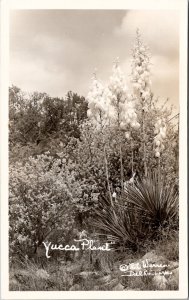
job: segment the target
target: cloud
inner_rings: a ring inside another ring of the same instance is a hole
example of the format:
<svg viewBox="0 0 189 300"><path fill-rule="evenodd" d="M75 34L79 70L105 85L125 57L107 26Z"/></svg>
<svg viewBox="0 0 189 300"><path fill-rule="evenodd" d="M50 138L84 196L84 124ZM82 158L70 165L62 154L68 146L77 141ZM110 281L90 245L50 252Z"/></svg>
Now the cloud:
<svg viewBox="0 0 189 300"><path fill-rule="evenodd" d="M11 83L16 84L25 89L45 91L54 97L60 95L61 90L64 95L69 89L85 96L89 89L90 80L95 67L99 69L99 75L103 80L108 74L108 69L111 68L113 61L120 49L117 38L112 35L113 28L120 23L125 11L66 11L62 10L56 11L15 11L11 13L10 40L10 55L11 67L10 71L11 77ZM35 73L35 77L30 76Z"/></svg>
<svg viewBox="0 0 189 300"><path fill-rule="evenodd" d="M100 11L38 10L23 11L11 11L10 34L10 78L12 83L27 91L37 90L41 92L46 92L53 96L57 96L62 97L70 90L84 96L88 93L91 77L95 67L98 71L97 75L102 81L106 82L111 74L112 65L115 58L119 55L122 68L124 72L128 85L129 85L131 50L135 37L136 28L139 27L144 41L150 48L152 56L152 78L154 91L162 98L170 97L172 102L178 105L178 57L179 42L178 27L178 14L174 11L130 11L118 10Z"/></svg>
<svg viewBox="0 0 189 300"><path fill-rule="evenodd" d="M140 31L146 43L150 46L151 50L159 53L160 54L174 55L178 55L179 31L179 16L177 11L158 10L152 11L148 11L129 11L125 16L122 21L121 26L117 27L114 31L116 35L124 37L125 36L134 35L137 27Z"/></svg>
<svg viewBox="0 0 189 300"><path fill-rule="evenodd" d="M179 62L177 59L173 60L166 59L168 58L164 56L155 55L157 56L153 56L152 61L152 81L153 85L152 86L153 90L156 95L161 97L163 101L164 100L168 97L172 105L173 104L176 109L178 109L179 105Z"/></svg>
<svg viewBox="0 0 189 300"><path fill-rule="evenodd" d="M48 69L45 65L41 63L36 61L36 62L23 58L21 62L18 58L14 58L14 68L11 68L10 78L10 82L15 85L16 85L25 91L31 92L36 91L49 93L50 95L63 97L64 93L66 80L65 80L67 75L62 72L59 72L58 76L54 75L52 71L52 68Z"/></svg>
<svg viewBox="0 0 189 300"><path fill-rule="evenodd" d="M123 39L127 39L132 45L135 37L136 29L139 28L143 42L150 47L152 67L151 65L152 81L152 88L155 94L163 99L170 98L170 102L175 105L178 110L179 88L179 16L177 11L163 11L159 10L157 11L129 11L124 17L120 26L116 27L114 31L115 35ZM123 62L124 69L128 69L130 63L128 59Z"/></svg>

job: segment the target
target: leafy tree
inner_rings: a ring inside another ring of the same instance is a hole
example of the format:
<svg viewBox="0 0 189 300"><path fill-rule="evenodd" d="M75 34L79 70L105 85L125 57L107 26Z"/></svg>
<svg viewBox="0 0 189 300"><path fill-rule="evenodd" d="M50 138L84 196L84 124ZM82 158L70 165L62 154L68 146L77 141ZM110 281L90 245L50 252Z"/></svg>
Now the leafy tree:
<svg viewBox="0 0 189 300"><path fill-rule="evenodd" d="M87 113L87 103L84 97L81 97L75 93L69 92L65 98L67 99L53 98L44 93L39 93L35 92L31 94L23 93L19 88L12 86L9 90L10 106L9 115L10 119L9 126L10 131L9 135L10 149L10 156L16 156L15 153L16 149L18 150L17 155L19 156L21 150L22 154L27 153L26 157L33 154L34 155L41 154L49 150L54 154L62 148L66 146L71 136L79 139L80 135L79 125L86 119Z"/></svg>
<svg viewBox="0 0 189 300"><path fill-rule="evenodd" d="M10 109L9 114L10 120L9 124L10 132L9 137L10 145L14 145L19 142L21 145L25 145L28 143L32 143L36 142L39 135L40 129L40 123L43 117L43 111L42 107L44 99L49 96L47 94L34 92L33 94L28 95L24 93L17 87L14 86L9 89L10 98L9 96L10 106L9 104Z"/></svg>

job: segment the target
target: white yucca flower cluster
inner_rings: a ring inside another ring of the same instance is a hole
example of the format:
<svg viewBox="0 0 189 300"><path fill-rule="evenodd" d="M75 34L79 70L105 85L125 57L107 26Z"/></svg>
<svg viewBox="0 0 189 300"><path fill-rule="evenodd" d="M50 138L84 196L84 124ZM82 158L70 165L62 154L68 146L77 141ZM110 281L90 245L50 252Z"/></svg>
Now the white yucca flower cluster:
<svg viewBox="0 0 189 300"><path fill-rule="evenodd" d="M137 115L135 111L134 102L131 96L127 92L127 87L125 83L125 79L123 73L120 68L118 58L117 58L116 62L113 67L113 72L108 85L105 87L97 80L96 76L94 77L91 89L87 97L88 104L89 108L87 113L88 117L98 122L104 121L106 123L108 120L112 125L117 122L118 118L121 129L126 129L126 126L129 125L135 129L139 129L140 125L137 121Z"/></svg>
<svg viewBox="0 0 189 300"><path fill-rule="evenodd" d="M119 65L119 58L117 58L113 66L113 72L111 78L110 76L110 81L108 87L111 93L110 97L110 101L113 106L115 107L117 104L118 99L120 100L118 101L124 104L127 96L127 87L125 83L125 79L122 71Z"/></svg>
<svg viewBox="0 0 189 300"><path fill-rule="evenodd" d="M142 43L139 32L137 30L137 35L136 42L133 49L132 69L131 78L131 83L132 81L134 95L137 97L142 97L143 102L143 106L144 112L148 110L147 106L147 102L149 101L151 95L151 91L150 68L150 56L148 50L148 48Z"/></svg>
<svg viewBox="0 0 189 300"><path fill-rule="evenodd" d="M164 144L163 143L166 137L166 125L164 120L157 120L159 121L155 124L155 128L154 132L156 135L154 139L155 149L155 155L157 158L161 156L160 155L165 148Z"/></svg>
<svg viewBox="0 0 189 300"><path fill-rule="evenodd" d="M109 82L108 88L110 92L110 104L114 113L115 117L118 113L119 115L120 126L122 129L126 129L126 126L129 125L135 129L139 129L140 125L137 121L137 115L135 111L134 102L132 98L128 93L127 91L127 87L125 83L125 79L123 73L120 68L119 63L119 59L118 57L113 67L113 73L111 77L110 78L110 84Z"/></svg>
<svg viewBox="0 0 189 300"><path fill-rule="evenodd" d="M122 108L120 116L121 116L121 120L120 127L123 129L125 129L126 126L129 125L136 130L140 128L140 125L137 120L137 115L135 111L134 102L130 101L128 101Z"/></svg>
<svg viewBox="0 0 189 300"><path fill-rule="evenodd" d="M107 104L108 99L104 94L104 88L101 82L97 80L96 75L94 75L92 85L90 90L87 96L88 105L89 109L88 108L87 114L89 118L93 119L98 122L101 122L102 120L105 116L107 111L108 103Z"/></svg>

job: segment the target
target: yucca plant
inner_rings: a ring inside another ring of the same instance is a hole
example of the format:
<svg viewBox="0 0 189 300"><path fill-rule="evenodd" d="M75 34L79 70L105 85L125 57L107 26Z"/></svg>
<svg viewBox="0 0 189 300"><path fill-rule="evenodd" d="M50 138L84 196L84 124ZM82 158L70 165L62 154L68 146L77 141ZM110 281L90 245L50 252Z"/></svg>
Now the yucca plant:
<svg viewBox="0 0 189 300"><path fill-rule="evenodd" d="M100 202L99 208L96 212L96 220L94 221L94 225L99 231L99 236L106 238L106 241L111 242L113 247L117 250L126 249L128 248L137 251L141 244L144 240L146 236L151 236L150 224L148 220L145 215L139 215L140 212L131 204L127 204L120 198L118 202L117 202L112 205L108 197L101 197Z"/></svg>
<svg viewBox="0 0 189 300"><path fill-rule="evenodd" d="M99 207L96 211L96 220L94 221L94 225L99 231L99 235L105 236L107 241L114 243L115 247L117 250L129 248L133 250L136 250L142 246L146 240L151 240L158 237L162 228L171 227L178 228L178 215L179 209L178 192L173 185L167 185L165 180L157 173L149 173L148 171L147 177L137 180L135 184L129 185L116 202L112 204L108 197L102 197L100 201Z"/></svg>
<svg viewBox="0 0 189 300"><path fill-rule="evenodd" d="M148 172L147 177L140 179L136 180L135 185L129 185L122 195L122 201L124 201L130 205L132 204L140 213L140 215L145 215L150 223L153 229L169 226L178 227L179 203L178 189L177 191L174 184L167 183L165 178L157 172Z"/></svg>

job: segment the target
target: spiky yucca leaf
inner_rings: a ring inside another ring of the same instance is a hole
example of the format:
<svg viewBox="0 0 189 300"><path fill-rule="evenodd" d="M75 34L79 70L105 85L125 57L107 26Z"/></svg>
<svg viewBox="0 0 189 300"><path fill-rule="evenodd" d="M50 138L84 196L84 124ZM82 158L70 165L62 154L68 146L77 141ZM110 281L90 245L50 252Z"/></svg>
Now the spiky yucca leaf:
<svg viewBox="0 0 189 300"><path fill-rule="evenodd" d="M131 248L137 250L141 243L147 235L151 235L149 223L147 219L144 215L140 216L140 212L131 205L125 205L120 198L118 203L116 203L112 206L108 198L101 198L100 204L100 208L96 212L97 217L93 225L100 230L100 235L103 233L108 241L114 243L116 249L125 248Z"/></svg>
<svg viewBox="0 0 189 300"><path fill-rule="evenodd" d="M101 198L99 208L96 212L97 217L94 223L95 227L103 234L109 242L115 243L115 249L126 248L138 249L146 240L151 240L158 237L158 234L162 232L159 229L168 225L170 227L173 225L178 227L178 214L179 210L178 191L176 191L174 185L168 186L164 180L156 173L148 173L147 177L141 180L139 180L133 185L128 186L126 190L113 206L108 198Z"/></svg>
<svg viewBox="0 0 189 300"><path fill-rule="evenodd" d="M174 185L169 183L169 186L166 182L158 173L154 172L155 173L148 173L148 177L136 181L135 185L129 185L122 195L122 200L126 203L132 204L137 209L141 212L141 215L145 214L153 227L157 227L172 224L178 224L179 202L178 192L175 188Z"/></svg>

